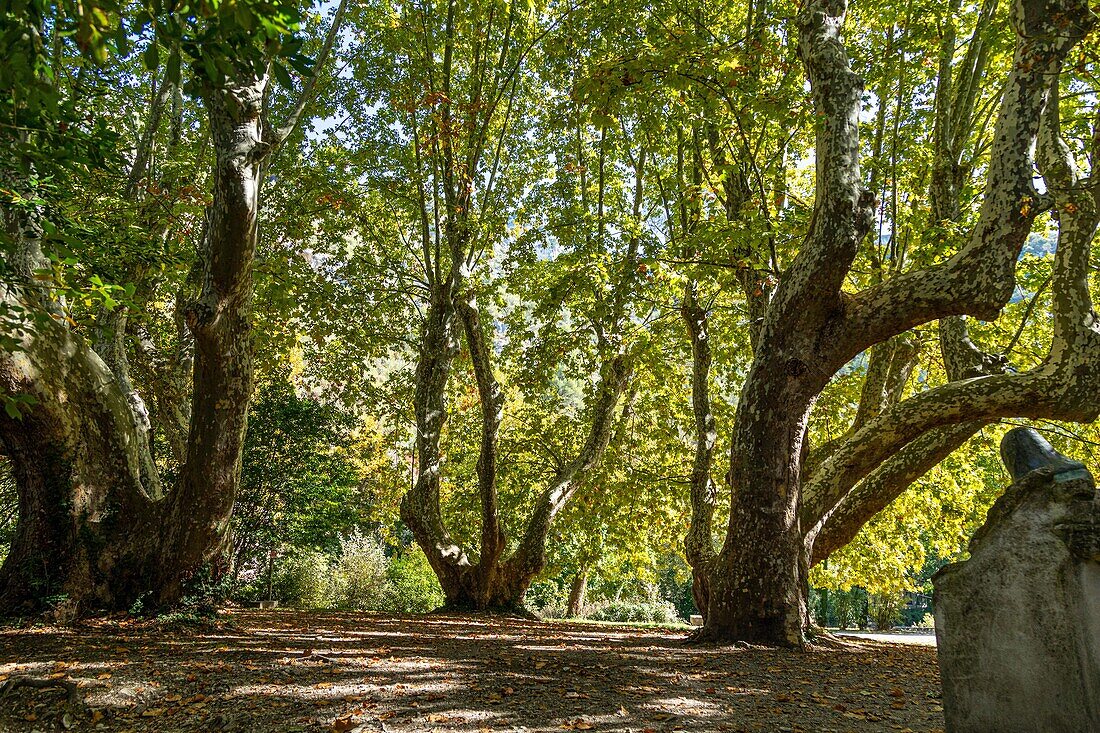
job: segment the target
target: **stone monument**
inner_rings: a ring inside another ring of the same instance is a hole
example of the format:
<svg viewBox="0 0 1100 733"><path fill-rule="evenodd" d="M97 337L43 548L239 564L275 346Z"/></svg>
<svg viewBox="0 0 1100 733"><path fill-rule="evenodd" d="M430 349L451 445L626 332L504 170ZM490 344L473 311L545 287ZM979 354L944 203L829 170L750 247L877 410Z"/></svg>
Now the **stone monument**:
<svg viewBox="0 0 1100 733"><path fill-rule="evenodd" d="M986 522L969 543L969 560L945 566L933 577L935 618L947 733L1100 733L1100 497L1092 477L1082 464L1060 455L1034 429L1016 428L1003 439L1000 452L1014 482L989 511Z"/></svg>

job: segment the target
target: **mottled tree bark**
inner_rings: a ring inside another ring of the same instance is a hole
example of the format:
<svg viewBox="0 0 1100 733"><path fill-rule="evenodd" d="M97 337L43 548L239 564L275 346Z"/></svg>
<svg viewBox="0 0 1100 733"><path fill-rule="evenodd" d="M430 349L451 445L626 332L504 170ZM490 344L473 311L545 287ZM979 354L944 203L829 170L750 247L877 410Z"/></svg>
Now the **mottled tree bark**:
<svg viewBox="0 0 1100 733"><path fill-rule="evenodd" d="M82 341L49 316L26 323L21 351L0 354L0 385L8 394L33 396L35 405L23 408L20 421L0 416L0 440L12 464L19 492L19 520L11 548L0 571L0 609L6 612L24 613L67 600L80 606L126 607L133 600L148 567L145 561L156 535L150 529L152 498L145 493L136 432L130 408L106 366Z"/></svg>
<svg viewBox="0 0 1100 733"><path fill-rule="evenodd" d="M692 353L692 405L695 433L695 445L690 486L691 518L684 545L686 559L692 570L692 595L697 609L705 616L709 599L710 566L717 554L713 537L713 517L718 495L717 485L712 477L712 463L717 436L715 419L711 407L709 387L709 375L712 358L707 313L698 303L695 283L688 283L680 310L688 332Z"/></svg>
<svg viewBox="0 0 1100 733"><path fill-rule="evenodd" d="M182 583L223 550L239 479L248 405L253 389L251 330L252 300L252 262L256 249L261 165L272 146L265 138L261 104L268 78L245 79L207 92L205 98L216 153L213 202L207 212L206 240L200 250L203 277L201 295L186 307L186 321L194 341L193 384L186 458L166 512L163 535L170 550L160 555L157 599L166 605L179 597Z"/></svg>
<svg viewBox="0 0 1100 733"><path fill-rule="evenodd" d="M566 615L569 618L578 618L581 614L584 608L589 574L589 568L585 565L581 565L576 572L569 594Z"/></svg>
<svg viewBox="0 0 1100 733"><path fill-rule="evenodd" d="M458 350L457 334L451 329L449 340L443 339L443 319L428 313L417 376L417 415L421 425L417 443L421 469L415 485L402 499L401 514L427 556L443 588L447 606L454 609L522 612L525 592L546 563L546 545L554 519L572 497L583 479L596 467L611 437L617 408L630 377L629 359L624 355L613 358L603 369L600 386L591 407L592 416L586 440L576 455L558 469L533 506L516 550L505 557L502 552L505 539L502 525L486 522L484 510L489 503L483 498L482 540L488 527L496 530L493 554L472 556L448 533L440 511L439 494L443 456L436 431L441 430L446 416L445 392L446 380L442 362L447 362L447 371L454 356L447 357L448 349ZM485 450L486 435L483 431L481 456L497 454ZM479 470L479 483L489 475ZM495 483L491 502L495 503Z"/></svg>
<svg viewBox="0 0 1100 733"><path fill-rule="evenodd" d="M1017 4L1012 10L1017 45L996 128L983 203L973 235L957 254L941 264L897 276L853 295L841 293L841 284L870 225L870 199L860 184L857 118L862 87L849 66L839 34L846 8L844 1L820 0L804 4L798 16L799 46L818 112L816 204L808 236L769 304L752 365L739 399L731 463L731 518L724 545L712 568L708 617L696 640L741 640L800 647L808 627L806 575L811 556L804 535L820 533L819 523L861 482L881 470L863 489L872 490L876 484L895 486L945 450L964 428L953 427L1013 415L1089 421L1097 413L1095 376L1100 366L1091 303L1082 284L1087 269L1079 260L1095 232L1080 217L1089 207L1069 207L1074 216L1062 215L1055 278L1061 297L1050 356L1041 368L1025 374L998 374L950 383L873 413L804 478L806 420L813 403L832 375L860 352L930 320L966 314L992 319L1013 293L1015 262L1037 212L1038 195L1031 182L1032 154L1052 78L1057 79L1061 61L1091 24L1092 15L1080 0L1064 0L1052 7L1037 0ZM882 493L872 492L843 511L849 527ZM946 430L930 446L913 443L941 427ZM887 463L908 450L908 462ZM1061 168L1047 161L1043 174Z"/></svg>
<svg viewBox="0 0 1100 733"><path fill-rule="evenodd" d="M987 0L982 6L961 63L956 62L957 30L954 18L947 17L942 40L934 106L933 157L929 198L934 223L957 222L963 211L964 151L978 124L974 114L978 83L988 66L989 35L997 0ZM984 420L935 429L916 440L883 463L855 487L850 487L839 503L831 508L821 505L824 498L810 489L804 499L801 513L806 546L812 566L852 540L861 527L914 482L987 424ZM806 473L812 475L814 470L871 418L898 403L917 355L915 339L910 338L910 361L905 372L885 380L895 382L891 388L884 385L886 355L895 360L894 345L907 337L906 333L872 347L869 367L856 417L847 435L814 451ZM1006 372L1007 359L983 351L971 340L964 319L953 315L939 321L940 343L946 375L951 381Z"/></svg>
<svg viewBox="0 0 1100 733"><path fill-rule="evenodd" d="M806 569L798 520L801 464L809 410L829 376L820 371L815 337L829 317L841 307L839 288L861 239L870 226L870 202L859 185L857 121L862 84L850 70L839 36L844 10L842 3L838 13L830 4L807 3L798 16L799 46L822 118L817 123L817 155L818 197L808 240L772 298L739 402L735 423L730 472L731 494L730 520L724 544L712 567L708 613L696 639L705 641L730 639L800 646L809 621L805 597Z"/></svg>

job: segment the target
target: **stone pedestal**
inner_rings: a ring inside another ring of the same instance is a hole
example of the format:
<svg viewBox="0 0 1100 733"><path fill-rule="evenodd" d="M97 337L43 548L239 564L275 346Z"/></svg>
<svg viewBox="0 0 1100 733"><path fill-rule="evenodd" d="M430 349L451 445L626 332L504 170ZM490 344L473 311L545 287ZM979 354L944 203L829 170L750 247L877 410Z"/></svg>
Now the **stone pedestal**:
<svg viewBox="0 0 1100 733"><path fill-rule="evenodd" d="M261 600L259 603L259 609L273 609L278 607L278 601L274 600Z"/></svg>
<svg viewBox="0 0 1100 733"><path fill-rule="evenodd" d="M946 566L934 578L934 603L947 733L1100 733L1100 499L1092 477L1079 464L1051 463L1020 476L990 510L986 523L970 542L970 560ZM1005 460L1012 469L1021 464Z"/></svg>

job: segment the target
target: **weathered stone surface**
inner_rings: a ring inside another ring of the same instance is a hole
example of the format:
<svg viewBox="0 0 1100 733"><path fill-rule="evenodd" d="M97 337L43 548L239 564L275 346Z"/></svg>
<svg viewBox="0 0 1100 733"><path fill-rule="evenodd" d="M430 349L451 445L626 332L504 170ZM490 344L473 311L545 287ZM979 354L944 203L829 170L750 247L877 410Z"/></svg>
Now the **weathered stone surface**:
<svg viewBox="0 0 1100 733"><path fill-rule="evenodd" d="M1011 470L1027 465L1043 466L1021 475L991 509L986 522L970 542L970 560L945 566L933 579L936 628L948 733L1100 733L1100 495L1090 474L1079 465L1034 442L1034 436L1012 432L1001 446ZM1017 453L1024 446L1023 460Z"/></svg>

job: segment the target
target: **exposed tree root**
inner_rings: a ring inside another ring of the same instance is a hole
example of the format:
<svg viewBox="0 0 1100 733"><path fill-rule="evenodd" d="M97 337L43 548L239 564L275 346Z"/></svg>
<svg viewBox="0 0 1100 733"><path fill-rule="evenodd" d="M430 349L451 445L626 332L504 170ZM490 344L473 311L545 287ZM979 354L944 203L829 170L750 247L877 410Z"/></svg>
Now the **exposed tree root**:
<svg viewBox="0 0 1100 733"><path fill-rule="evenodd" d="M63 689L66 693L68 702L72 704L79 702L80 698L77 686L74 682L63 679L39 679L26 676L16 676L0 684L0 699L3 699L18 687L29 687L37 689Z"/></svg>
<svg viewBox="0 0 1100 733"><path fill-rule="evenodd" d="M685 645L694 646L727 647L733 647L741 649L785 649L793 651L804 651L811 639L805 640L802 646L770 643L732 638L724 632L705 626L694 629L684 640Z"/></svg>

